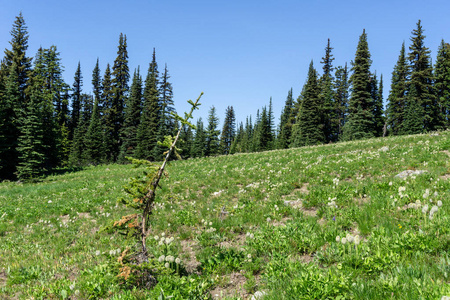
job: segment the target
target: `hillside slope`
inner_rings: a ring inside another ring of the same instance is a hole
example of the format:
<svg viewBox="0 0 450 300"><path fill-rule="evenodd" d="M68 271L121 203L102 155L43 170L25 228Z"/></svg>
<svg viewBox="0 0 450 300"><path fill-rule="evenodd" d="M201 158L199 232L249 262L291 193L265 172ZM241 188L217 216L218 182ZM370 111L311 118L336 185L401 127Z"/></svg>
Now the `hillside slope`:
<svg viewBox="0 0 450 300"><path fill-rule="evenodd" d="M156 258L171 256L180 258L183 276L168 272L158 277L159 284L152 290L130 290L116 283L117 258L128 244L119 234L108 234L100 229L127 213L127 209L117 204L117 199L126 195L122 187L130 178L143 172L128 165L110 165L87 168L81 171L48 177L39 183L24 183L5 182L0 184L0 295L2 299L156 299L163 289L165 296L173 295L175 299L249 299L255 294L265 294L264 299L357 299L439 299L450 292L450 131L434 134L396 137L249 154L243 154L172 162L167 169L168 177L163 179L152 224L154 238L147 243ZM408 177L400 178L395 175L410 169Z"/></svg>

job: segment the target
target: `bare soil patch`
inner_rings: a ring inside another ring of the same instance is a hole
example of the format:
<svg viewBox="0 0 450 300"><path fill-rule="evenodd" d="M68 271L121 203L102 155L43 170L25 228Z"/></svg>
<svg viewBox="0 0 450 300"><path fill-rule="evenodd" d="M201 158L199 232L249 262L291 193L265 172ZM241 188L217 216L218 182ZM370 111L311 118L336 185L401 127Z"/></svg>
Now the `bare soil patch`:
<svg viewBox="0 0 450 300"><path fill-rule="evenodd" d="M224 248L232 248L230 247L238 248L244 245L246 239L246 235L244 234L239 234L231 240L221 242L217 245Z"/></svg>
<svg viewBox="0 0 450 300"><path fill-rule="evenodd" d="M0 272L0 287L5 287L6 285L7 280L7 276L5 271L1 271L3 272Z"/></svg>
<svg viewBox="0 0 450 300"><path fill-rule="evenodd" d="M289 217L285 217L286 218L282 218L280 221L274 220L272 224L274 226L286 226L287 221L288 221L293 219Z"/></svg>
<svg viewBox="0 0 450 300"><path fill-rule="evenodd" d="M448 150L444 150L439 152L446 154L450 157L450 151Z"/></svg>
<svg viewBox="0 0 450 300"><path fill-rule="evenodd" d="M223 299L232 297L236 297L240 299L249 299L250 296L245 289L244 286L246 279L241 273L235 272L228 275L225 275L225 279L226 283L220 286L215 287L210 293L213 299Z"/></svg>
<svg viewBox="0 0 450 300"><path fill-rule="evenodd" d="M450 174L446 174L439 177L443 180L449 180L450 178Z"/></svg>
<svg viewBox="0 0 450 300"><path fill-rule="evenodd" d="M79 218L83 218L90 219L91 217L89 213L77 213Z"/></svg>
<svg viewBox="0 0 450 300"><path fill-rule="evenodd" d="M195 252L195 248L199 245L196 241L190 240L183 240L180 242L182 247L182 251L184 254L184 259L183 263L188 273L198 273L198 268L201 264L196 258Z"/></svg>

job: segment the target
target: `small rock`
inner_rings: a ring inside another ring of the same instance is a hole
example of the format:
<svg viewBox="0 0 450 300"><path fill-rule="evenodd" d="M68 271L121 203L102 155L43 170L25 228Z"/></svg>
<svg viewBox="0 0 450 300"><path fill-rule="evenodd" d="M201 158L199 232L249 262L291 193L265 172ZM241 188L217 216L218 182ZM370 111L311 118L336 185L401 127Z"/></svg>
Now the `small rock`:
<svg viewBox="0 0 450 300"><path fill-rule="evenodd" d="M251 298L251 300L255 300L262 299L267 293L263 291L257 291Z"/></svg>

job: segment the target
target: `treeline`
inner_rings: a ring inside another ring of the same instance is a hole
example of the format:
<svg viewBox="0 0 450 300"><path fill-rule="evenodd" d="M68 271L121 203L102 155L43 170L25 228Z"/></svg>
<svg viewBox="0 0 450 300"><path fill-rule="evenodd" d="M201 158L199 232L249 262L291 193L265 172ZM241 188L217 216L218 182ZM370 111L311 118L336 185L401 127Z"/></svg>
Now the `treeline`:
<svg viewBox="0 0 450 300"><path fill-rule="evenodd" d="M98 59L92 74L92 93L83 93L83 79L80 63L75 73L73 85L65 83L62 76L63 68L56 46L39 49L33 60L26 53L28 46L28 31L21 13L13 23L11 49L6 49L0 68L0 179L26 179L35 177L56 167L79 166L104 163L124 162L127 156L155 161L162 158L163 150L157 143L175 132L178 123L171 113L175 112L172 89L167 67L160 73L156 60L155 49L144 80L139 66L130 77L126 35L120 34L117 55L112 67L108 64L102 75ZM219 120L215 106L210 108L207 121L198 118L195 131L188 127L183 128L179 147L184 158L260 151L392 135L412 134L450 128L450 45L442 41L433 67L429 50L424 44L425 38L420 20L412 34L408 53L403 44L392 74L391 88L385 110L383 106L383 77L371 71L372 62L365 30L360 36L354 60L348 65L333 67L333 50L329 39L321 62L322 74L318 73L311 61L307 79L299 96L295 100L291 87L276 128L271 98L269 104L256 112L256 119L249 115L245 121L237 123L234 108L230 105L226 110L222 130L219 130Z"/></svg>

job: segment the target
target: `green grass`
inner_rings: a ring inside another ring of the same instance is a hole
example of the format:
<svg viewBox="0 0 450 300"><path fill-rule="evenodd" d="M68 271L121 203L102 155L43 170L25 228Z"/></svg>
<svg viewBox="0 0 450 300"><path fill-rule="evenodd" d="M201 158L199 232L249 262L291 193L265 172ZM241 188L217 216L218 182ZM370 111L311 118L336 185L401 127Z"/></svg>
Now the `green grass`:
<svg viewBox="0 0 450 300"><path fill-rule="evenodd" d="M152 237L148 241L148 247L155 258L171 255L182 260L181 268L187 272L171 272L177 265L172 263L169 270L160 273L157 286L152 290L128 289L117 282L117 257L128 244L123 236L102 231L103 227L133 211L116 204L118 198L127 196L123 189L130 177L140 175L144 169L123 165L91 166L81 171L48 177L37 183L4 182L0 184L0 299L157 299L161 292L176 299L248 299L257 291L264 291L267 299L439 299L445 295L450 296L450 131L434 135L420 135L378 139L250 154L242 154L171 162L167 169L169 176L162 180L152 221ZM404 170L427 170L424 174L399 179L394 176ZM430 220L429 211L439 201L443 203ZM160 245L161 236L175 238L169 245ZM354 239L357 234L360 242L341 243L344 238ZM410 207L420 200L420 208ZM426 214L422 212L425 204L429 206Z"/></svg>

